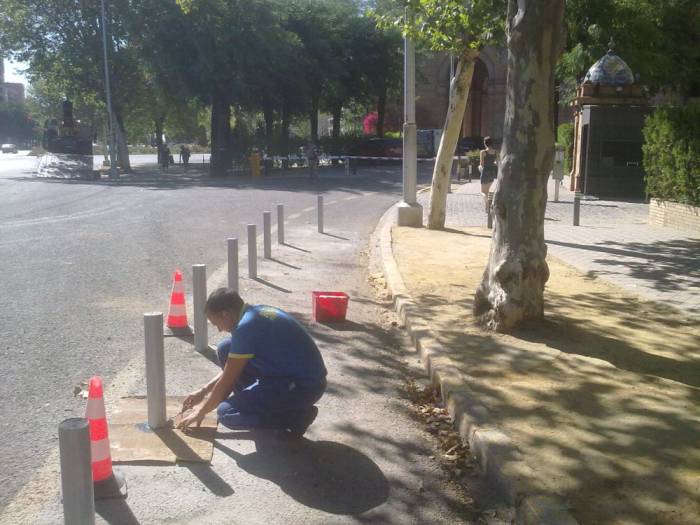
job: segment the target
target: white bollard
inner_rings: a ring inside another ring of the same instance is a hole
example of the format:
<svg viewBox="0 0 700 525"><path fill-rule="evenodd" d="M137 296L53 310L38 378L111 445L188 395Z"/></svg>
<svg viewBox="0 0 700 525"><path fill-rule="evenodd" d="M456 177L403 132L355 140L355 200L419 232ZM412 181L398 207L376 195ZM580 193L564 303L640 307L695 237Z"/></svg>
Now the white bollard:
<svg viewBox="0 0 700 525"><path fill-rule="evenodd" d="M61 477L61 487L64 516L64 524L69 525L94 525L95 518L94 490L92 476L91 449L88 420L84 418L70 418L60 422L58 430Z"/></svg>
<svg viewBox="0 0 700 525"><path fill-rule="evenodd" d="M284 204L277 204L277 230L278 244L284 244L285 241L284 236Z"/></svg>
<svg viewBox="0 0 700 525"><path fill-rule="evenodd" d="M263 229L264 259L271 259L271 212L265 211L263 214Z"/></svg>
<svg viewBox="0 0 700 525"><path fill-rule="evenodd" d="M227 240L228 250L228 287L237 292L239 291L239 268L238 245L238 238L230 238Z"/></svg>
<svg viewBox="0 0 700 525"><path fill-rule="evenodd" d="M257 278L257 255L256 224L247 224L248 248L248 272L249 278L253 279Z"/></svg>
<svg viewBox="0 0 700 525"><path fill-rule="evenodd" d="M194 320L194 345L196 351L205 351L208 347L208 333L207 320L205 310L207 294L206 271L206 265L202 264L192 265L193 277L193 298Z"/></svg>
<svg viewBox="0 0 700 525"><path fill-rule="evenodd" d="M318 232L322 234L324 230L323 217L323 196L318 194L317 199L317 214Z"/></svg>
<svg viewBox="0 0 700 525"><path fill-rule="evenodd" d="M148 420L149 427L155 429L163 427L167 423L165 392L165 373L163 327L163 314L159 312L144 313L145 354Z"/></svg>
<svg viewBox="0 0 700 525"><path fill-rule="evenodd" d="M559 189L561 182L562 181L554 179L554 202L557 203L559 202Z"/></svg>

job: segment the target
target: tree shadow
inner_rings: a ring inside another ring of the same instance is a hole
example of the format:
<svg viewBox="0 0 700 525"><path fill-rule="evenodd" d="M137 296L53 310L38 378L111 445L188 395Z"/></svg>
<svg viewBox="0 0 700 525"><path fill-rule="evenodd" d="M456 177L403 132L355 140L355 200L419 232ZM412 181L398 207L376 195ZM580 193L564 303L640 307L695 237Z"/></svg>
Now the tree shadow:
<svg viewBox="0 0 700 525"><path fill-rule="evenodd" d="M249 454L242 454L217 440L214 447L237 462L238 467L251 475L271 481L279 486L285 493L303 505L337 515L358 515L383 504L389 496L389 484L381 470L371 459L355 449L340 443L325 441L313 441L303 438L297 441L285 441L277 439L272 434L250 433L248 438L254 440L256 451ZM238 439L246 437L243 433L234 433Z"/></svg>

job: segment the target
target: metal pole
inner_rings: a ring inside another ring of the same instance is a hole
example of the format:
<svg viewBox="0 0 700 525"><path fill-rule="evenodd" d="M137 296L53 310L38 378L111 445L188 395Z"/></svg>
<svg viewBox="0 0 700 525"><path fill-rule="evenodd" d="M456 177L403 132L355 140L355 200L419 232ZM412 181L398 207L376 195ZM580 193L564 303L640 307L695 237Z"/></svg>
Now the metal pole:
<svg viewBox="0 0 700 525"><path fill-rule="evenodd" d="M70 418L61 422L58 429L61 476L61 483L64 517L64 524L69 525L93 525L95 521L94 490L92 477L91 454L88 420L83 418Z"/></svg>
<svg viewBox="0 0 700 525"><path fill-rule="evenodd" d="M264 258L267 259L271 259L271 212L266 210L263 214L263 224Z"/></svg>
<svg viewBox="0 0 700 525"><path fill-rule="evenodd" d="M574 196L573 220L573 226L579 226L580 220L580 211L581 193L577 191Z"/></svg>
<svg viewBox="0 0 700 525"><path fill-rule="evenodd" d="M109 177L114 178L118 177L116 162L115 140L111 96L110 80L108 64L106 25L105 0L101 0L102 39L103 41L103 52L105 79L106 98L108 114L110 150L110 166Z"/></svg>
<svg viewBox="0 0 700 525"><path fill-rule="evenodd" d="M347 156L344 161L345 173L346 177L350 175L350 166L349 159Z"/></svg>
<svg viewBox="0 0 700 525"><path fill-rule="evenodd" d="M278 244L285 244L284 233L284 204L277 204L277 230Z"/></svg>
<svg viewBox="0 0 700 525"><path fill-rule="evenodd" d="M165 426L167 419L166 413L164 347L163 330L163 314L159 312L144 313L146 382L147 394L148 424L150 428L155 429Z"/></svg>
<svg viewBox="0 0 700 525"><path fill-rule="evenodd" d="M399 226L421 227L423 218L422 208L417 202L417 131L415 119L415 43L407 37L404 40L404 114L403 137L403 200L397 207L397 222ZM408 8L406 8L405 15L407 19L411 16Z"/></svg>
<svg viewBox="0 0 700 525"><path fill-rule="evenodd" d="M194 320L194 345L196 350L201 352L208 348L208 333L207 320L205 310L207 294L206 269L206 265L202 264L197 264L192 266L193 276L193 298Z"/></svg>
<svg viewBox="0 0 700 525"><path fill-rule="evenodd" d="M323 213L323 196L318 194L317 199L317 216L318 232L322 234L324 230Z"/></svg>
<svg viewBox="0 0 700 525"><path fill-rule="evenodd" d="M417 177L417 134L415 118L415 43L407 37L405 41L404 88L404 111L405 115L403 145L403 191L404 201L409 204L417 203L416 195Z"/></svg>
<svg viewBox="0 0 700 525"><path fill-rule="evenodd" d="M489 192L487 197L488 201L487 228L492 229L493 227L493 213L492 209L493 197L494 193L493 192Z"/></svg>
<svg viewBox="0 0 700 525"><path fill-rule="evenodd" d="M249 278L253 279L257 278L257 257L256 224L247 224L248 248L248 270Z"/></svg>
<svg viewBox="0 0 700 525"><path fill-rule="evenodd" d="M559 202L559 188L561 181L555 178L554 183L554 187L555 185L554 192L554 202L557 203Z"/></svg>
<svg viewBox="0 0 700 525"><path fill-rule="evenodd" d="M238 238L230 238L227 240L228 250L228 287L237 292L239 291L239 268L238 245Z"/></svg>

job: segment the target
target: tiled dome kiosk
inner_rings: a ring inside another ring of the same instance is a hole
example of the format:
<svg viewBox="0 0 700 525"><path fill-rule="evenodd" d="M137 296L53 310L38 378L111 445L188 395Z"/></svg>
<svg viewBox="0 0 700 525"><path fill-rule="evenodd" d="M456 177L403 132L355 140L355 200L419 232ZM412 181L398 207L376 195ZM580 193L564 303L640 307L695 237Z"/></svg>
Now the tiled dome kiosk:
<svg viewBox="0 0 700 525"><path fill-rule="evenodd" d="M642 162L642 130L644 119L648 112L648 105L641 86L636 81L632 71L622 58L614 54L611 41L611 49L589 69L577 91L577 95L572 104L575 114L573 163L569 189L600 197L644 198Z"/></svg>

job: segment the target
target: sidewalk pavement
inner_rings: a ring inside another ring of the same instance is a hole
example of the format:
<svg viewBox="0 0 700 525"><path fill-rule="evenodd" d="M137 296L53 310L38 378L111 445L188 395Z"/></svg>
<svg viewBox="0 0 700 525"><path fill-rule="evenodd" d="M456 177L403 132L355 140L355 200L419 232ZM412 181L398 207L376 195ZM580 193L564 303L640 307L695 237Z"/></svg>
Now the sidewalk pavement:
<svg viewBox="0 0 700 525"><path fill-rule="evenodd" d="M471 317L471 300L487 261L490 238L477 181L456 186L448 197L447 231L392 227L395 210L388 211L380 225L382 254L389 290L434 382L440 384L445 401L464 439L469 442L488 476L516 506L520 521L534 523L630 524L635 523L700 524L700 334L697 327L700 310L699 239L674 231L646 225L646 204L593 200L583 201L579 228L572 225L572 194L562 188L559 203L548 202L545 232L551 276L545 291L547 318L541 327L507 335L482 332ZM427 213L428 192L418 195Z"/></svg>

